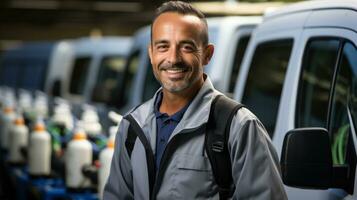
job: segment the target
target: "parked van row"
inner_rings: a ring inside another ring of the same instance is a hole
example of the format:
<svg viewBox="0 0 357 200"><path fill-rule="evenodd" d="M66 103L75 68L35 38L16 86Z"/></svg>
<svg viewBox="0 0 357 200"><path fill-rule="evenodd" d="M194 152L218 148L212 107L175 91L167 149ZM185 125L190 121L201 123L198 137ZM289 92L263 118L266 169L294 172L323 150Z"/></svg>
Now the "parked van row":
<svg viewBox="0 0 357 200"><path fill-rule="evenodd" d="M53 97L59 96L70 101L73 110L77 118L82 111L82 104L87 103L97 105L101 121L106 129L113 125L112 121L106 116L110 110L117 110L116 106L119 99L119 84L123 78L124 69L127 55L131 47L132 42L130 37L90 37L54 42L31 42L5 52L0 59L0 85L2 85L16 89L25 89L33 92L38 90L43 91Z"/></svg>
<svg viewBox="0 0 357 200"><path fill-rule="evenodd" d="M21 88L33 91L37 90L41 90L53 96L60 96L77 103L88 102L93 101L107 103L113 89L117 84L118 79L117 76L124 70L125 60L131 46L131 41L130 37L91 37L53 42L30 42L13 49L7 51L1 56L0 69L1 73L0 84L6 86L14 88Z"/></svg>

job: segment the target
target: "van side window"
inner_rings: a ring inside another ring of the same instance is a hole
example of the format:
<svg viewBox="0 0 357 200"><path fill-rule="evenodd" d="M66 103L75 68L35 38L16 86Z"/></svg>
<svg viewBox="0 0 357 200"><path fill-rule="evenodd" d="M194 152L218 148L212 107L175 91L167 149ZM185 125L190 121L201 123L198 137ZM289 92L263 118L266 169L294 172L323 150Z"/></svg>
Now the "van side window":
<svg viewBox="0 0 357 200"><path fill-rule="evenodd" d="M144 85L143 92L142 102L144 102L148 100L153 96L160 86L159 82L158 82L153 73L152 67L150 63L147 67L147 68Z"/></svg>
<svg viewBox="0 0 357 200"><path fill-rule="evenodd" d="M329 97L333 76L334 70L337 60L338 51L340 43L340 40L335 38L322 38L320 39L313 39L307 43L304 54L301 74L299 88L297 104L296 119L297 120L296 127L326 127Z"/></svg>
<svg viewBox="0 0 357 200"><path fill-rule="evenodd" d="M92 94L92 100L95 102L100 102L105 103L109 105L113 105L113 97L118 94L114 94L118 92L114 89L118 87L118 82L122 80L124 78L125 60L122 56L107 56L102 59L99 70L97 80L93 89Z"/></svg>
<svg viewBox="0 0 357 200"><path fill-rule="evenodd" d="M282 88L293 44L293 39L286 39L284 40L278 40L266 42L258 45L254 54L248 75L242 101L253 113L255 113L265 126L270 136L273 137L276 121Z"/></svg>
<svg viewBox="0 0 357 200"><path fill-rule="evenodd" d="M250 39L250 35L245 35L240 38L238 42L238 46L236 47L236 51L231 75L230 77L228 93L233 93L234 91L235 84L237 80L238 75L245 52Z"/></svg>
<svg viewBox="0 0 357 200"><path fill-rule="evenodd" d="M88 57L80 57L82 58L77 58L74 63L73 71L72 72L70 82L70 90L69 90L71 94L76 94L81 95L84 93L85 85L88 73L90 62L90 58Z"/></svg>
<svg viewBox="0 0 357 200"><path fill-rule="evenodd" d="M355 149L353 144L351 128L356 127L356 122L357 112L356 108L357 102L357 92L356 88L357 78L357 48L350 43L348 41L344 46L334 88L332 98L332 106L330 115L329 132L331 135L331 141L333 164L340 165L347 164L351 167L350 172L353 174L349 177L350 182L347 188L353 191L354 176L356 164L356 156ZM352 116L352 122L349 118L348 111L349 110Z"/></svg>
<svg viewBox="0 0 357 200"><path fill-rule="evenodd" d="M356 129L357 125L357 50L356 46L352 45L351 43L347 43L344 47L342 60L340 66L342 69L347 68L349 72L348 73L347 72L345 77L339 79L345 80L344 81L344 82L348 81L347 92L348 99L347 101L350 112L351 112L353 124Z"/></svg>
<svg viewBox="0 0 357 200"><path fill-rule="evenodd" d="M125 67L125 71L124 75L123 80L120 85L120 91L116 94L119 99L119 101L114 105L118 108L120 108L125 105L126 105L129 100L131 92L133 88L133 81L134 75L137 71L139 64L141 52L142 51L138 50L130 54L127 60Z"/></svg>

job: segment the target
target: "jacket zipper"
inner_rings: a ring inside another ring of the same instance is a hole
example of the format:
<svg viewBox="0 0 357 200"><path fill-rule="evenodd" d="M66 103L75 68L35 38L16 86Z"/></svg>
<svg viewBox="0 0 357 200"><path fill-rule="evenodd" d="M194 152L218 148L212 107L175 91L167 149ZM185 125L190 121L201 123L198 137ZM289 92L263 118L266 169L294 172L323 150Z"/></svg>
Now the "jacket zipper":
<svg viewBox="0 0 357 200"><path fill-rule="evenodd" d="M186 129L179 132L179 133L172 137L172 139L166 144L161 161L159 167L156 172L157 176L155 176L154 182L153 191L151 191L151 195L152 195L150 199L154 200L160 188L165 170L164 168L166 168L169 160L178 147L182 145L181 143L183 143L187 141L191 138L200 135L200 133L205 133L200 130L205 130L206 124L204 124L196 128L190 129Z"/></svg>

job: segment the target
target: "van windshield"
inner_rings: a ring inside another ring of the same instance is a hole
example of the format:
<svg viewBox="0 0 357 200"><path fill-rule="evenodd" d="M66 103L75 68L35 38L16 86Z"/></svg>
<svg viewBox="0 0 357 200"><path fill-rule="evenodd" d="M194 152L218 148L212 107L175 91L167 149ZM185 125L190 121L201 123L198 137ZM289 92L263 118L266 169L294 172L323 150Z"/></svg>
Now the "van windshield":
<svg viewBox="0 0 357 200"><path fill-rule="evenodd" d="M121 82L124 77L125 63L125 58L121 56L114 55L112 56L107 56L102 59L99 70L96 82L92 92L92 101L97 102L105 103L111 105L116 101L114 100L117 94L118 83Z"/></svg>
<svg viewBox="0 0 357 200"><path fill-rule="evenodd" d="M84 94L84 89L88 74L90 62L90 57L80 57L75 60L73 70L71 75L70 84L70 92L71 94L82 95Z"/></svg>
<svg viewBox="0 0 357 200"><path fill-rule="evenodd" d="M115 105L118 109L125 105L129 103L130 96L133 90L134 82L133 84L134 76L138 70L140 61L140 57L142 52L139 50L136 51L132 52L129 56L126 62L124 76L123 75L123 80L119 87L120 87L119 92L116 94L120 95L118 97L119 99Z"/></svg>

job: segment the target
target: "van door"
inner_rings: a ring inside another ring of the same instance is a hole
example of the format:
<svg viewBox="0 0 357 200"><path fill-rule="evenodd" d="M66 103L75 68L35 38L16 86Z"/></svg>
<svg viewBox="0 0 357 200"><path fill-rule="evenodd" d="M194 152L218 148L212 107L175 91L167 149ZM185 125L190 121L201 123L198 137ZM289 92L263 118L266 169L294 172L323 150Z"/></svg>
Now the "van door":
<svg viewBox="0 0 357 200"><path fill-rule="evenodd" d="M299 43L303 44L296 55L298 61L296 67L289 69L286 84L285 82L275 135L274 144L279 153L281 151L282 139L285 133L293 128L308 127L324 127L329 131L332 148L333 161L335 165L339 164L348 165L350 169L349 180L344 189L330 189L326 191L320 190L304 190L287 187L289 199L341 199L348 194L352 194L355 191L356 151L357 142L355 132L355 123L353 115L357 115L355 109L357 92L356 88L357 72L357 52L356 48L357 40L357 33L345 29L329 28L305 29Z"/></svg>
<svg viewBox="0 0 357 200"><path fill-rule="evenodd" d="M301 31L299 30L292 31L282 31L278 33L259 35L254 34L252 41L248 46L248 49L244 58L241 70L240 70L234 93L234 99L238 100L248 107L262 122L267 130L271 138L273 138L282 89L286 74L290 61L290 57L294 54L294 50L299 45L294 42L300 37Z"/></svg>

